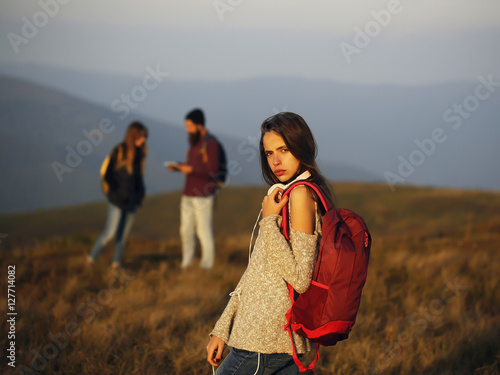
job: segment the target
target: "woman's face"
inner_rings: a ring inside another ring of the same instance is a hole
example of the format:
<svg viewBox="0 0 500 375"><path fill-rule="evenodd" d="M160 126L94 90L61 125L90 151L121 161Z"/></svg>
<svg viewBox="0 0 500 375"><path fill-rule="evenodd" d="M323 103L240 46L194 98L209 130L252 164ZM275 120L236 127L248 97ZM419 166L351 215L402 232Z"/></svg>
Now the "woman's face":
<svg viewBox="0 0 500 375"><path fill-rule="evenodd" d="M146 138L145 135L141 135L140 137L136 139L134 143L135 145L135 147L142 147L142 145L146 142Z"/></svg>
<svg viewBox="0 0 500 375"><path fill-rule="evenodd" d="M264 134L263 139L263 143L265 155L266 155L268 164L272 171L281 182L286 182L296 175L300 167L300 162L288 149L283 138L277 133L273 131L269 131Z"/></svg>

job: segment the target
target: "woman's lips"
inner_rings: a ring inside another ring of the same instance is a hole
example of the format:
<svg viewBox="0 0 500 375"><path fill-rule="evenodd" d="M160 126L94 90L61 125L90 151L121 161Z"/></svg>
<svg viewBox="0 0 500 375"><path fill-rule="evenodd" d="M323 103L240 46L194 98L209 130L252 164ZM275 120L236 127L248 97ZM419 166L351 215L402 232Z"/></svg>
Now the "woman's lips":
<svg viewBox="0 0 500 375"><path fill-rule="evenodd" d="M274 170L276 171L274 172L276 176L281 176L286 173L286 170L280 169L276 169L278 170Z"/></svg>

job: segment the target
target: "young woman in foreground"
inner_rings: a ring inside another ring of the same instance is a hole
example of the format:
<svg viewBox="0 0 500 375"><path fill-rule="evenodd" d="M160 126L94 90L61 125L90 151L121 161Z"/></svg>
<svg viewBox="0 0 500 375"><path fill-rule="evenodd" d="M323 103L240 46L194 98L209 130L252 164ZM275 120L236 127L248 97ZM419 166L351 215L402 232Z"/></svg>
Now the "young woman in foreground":
<svg viewBox="0 0 500 375"><path fill-rule="evenodd" d="M325 179L320 173L316 163L316 143L306 122L297 114L286 112L268 118L261 126L260 152L262 172L266 182L272 185L262 203L262 216L259 234L248 266L231 297L224 311L210 335L211 339L207 346L208 362L216 367L220 365L225 344L234 348L217 370L216 375L235 374L297 374L299 370L292 358L292 343L288 332L283 329L286 323L285 314L291 306L287 282L299 293L304 293L310 284L320 243L322 212L315 193L306 186L300 186L293 189L288 197L280 199L285 184L304 179L317 184L331 201L331 195ZM286 240L280 231L281 218L280 213L286 203L289 207L291 225L290 242ZM308 340L294 333L294 340L299 355L309 351L311 346Z"/></svg>

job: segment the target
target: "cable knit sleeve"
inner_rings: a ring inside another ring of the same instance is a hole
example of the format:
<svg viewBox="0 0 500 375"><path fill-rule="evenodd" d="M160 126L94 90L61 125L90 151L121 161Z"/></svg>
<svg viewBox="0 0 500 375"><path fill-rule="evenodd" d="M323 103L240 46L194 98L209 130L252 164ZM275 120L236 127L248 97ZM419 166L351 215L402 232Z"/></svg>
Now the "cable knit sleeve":
<svg viewBox="0 0 500 375"><path fill-rule="evenodd" d="M260 227L268 242L266 248L267 253L266 258L270 267L273 269L299 293L304 293L308 288L310 284L317 254L317 241L318 237L317 233L313 234L309 234L297 231L291 228L290 239L289 243L282 234L279 227L281 220L281 215L270 215L260 221Z"/></svg>
<svg viewBox="0 0 500 375"><path fill-rule="evenodd" d="M246 271L242 276L235 289L231 294L230 292L231 297L228 303L221 316L217 322L214 328L210 334L210 336L214 335L221 339L227 343L228 341L235 315L238 309L240 300L240 295L246 274Z"/></svg>

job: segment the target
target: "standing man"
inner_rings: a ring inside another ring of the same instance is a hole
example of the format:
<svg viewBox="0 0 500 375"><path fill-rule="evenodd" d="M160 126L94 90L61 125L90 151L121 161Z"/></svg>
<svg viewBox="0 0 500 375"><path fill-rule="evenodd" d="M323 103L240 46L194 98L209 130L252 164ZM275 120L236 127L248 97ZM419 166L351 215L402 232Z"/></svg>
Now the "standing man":
<svg viewBox="0 0 500 375"><path fill-rule="evenodd" d="M205 127L204 112L200 109L194 109L185 116L185 127L188 134L189 146L186 163L168 166L170 171L179 171L186 175L185 185L181 199L180 210L180 234L182 242L182 260L181 267L186 268L192 264L195 253L195 235L197 235L201 245L202 255L200 264L202 269L210 269L214 265L215 247L212 223L214 200L217 189L215 178L218 174L220 147L216 139L209 134Z"/></svg>

